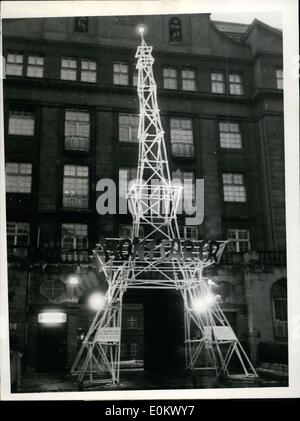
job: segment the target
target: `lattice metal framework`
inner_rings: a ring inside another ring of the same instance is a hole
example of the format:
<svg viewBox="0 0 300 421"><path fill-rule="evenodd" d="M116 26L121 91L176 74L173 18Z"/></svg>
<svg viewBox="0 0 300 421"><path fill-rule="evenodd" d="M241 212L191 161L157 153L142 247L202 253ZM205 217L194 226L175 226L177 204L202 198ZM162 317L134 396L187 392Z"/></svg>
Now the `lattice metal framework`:
<svg viewBox="0 0 300 421"><path fill-rule="evenodd" d="M185 349L186 365L187 369L208 368L214 369L217 376L230 377L229 366L234 354L241 370L241 375L247 378L257 378L254 368L229 324L219 304L219 297L213 294L209 281L203 274L203 270L210 265L218 263L227 242L186 242L180 238L177 222L177 211L182 192L182 186L171 182L163 129L161 123L157 99L157 88L153 73L153 64L152 47L146 44L141 30L141 43L136 52L138 75L138 85L137 89L140 109L138 137L139 143L139 152L137 178L129 187L128 196L129 205L133 216L133 231L131 241L116 239L107 239L105 245L99 245L93 253L93 258L99 269L105 276L107 284L106 299L106 306L96 314L75 360L71 371L77 374L80 382L88 375L91 381L96 380L95 374L107 376L116 384L120 380L120 364L122 301L124 292L129 288L157 289L162 288L175 289L180 292L184 301L185 339ZM207 300L207 309L197 308L200 301ZM139 240L143 225L144 238Z"/></svg>

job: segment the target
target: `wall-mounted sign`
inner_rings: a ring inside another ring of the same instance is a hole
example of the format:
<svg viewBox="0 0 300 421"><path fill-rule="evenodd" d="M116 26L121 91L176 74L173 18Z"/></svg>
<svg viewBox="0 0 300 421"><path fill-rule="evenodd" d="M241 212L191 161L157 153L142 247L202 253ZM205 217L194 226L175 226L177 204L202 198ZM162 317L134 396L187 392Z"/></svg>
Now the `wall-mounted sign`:
<svg viewBox="0 0 300 421"><path fill-rule="evenodd" d="M38 323L47 324L57 324L64 323L67 321L67 317L66 313L60 312L43 312L38 314Z"/></svg>
<svg viewBox="0 0 300 421"><path fill-rule="evenodd" d="M221 253L226 242L221 242L210 240L186 240L178 239L168 240L163 238L142 240L135 237L132 242L130 239L106 239L103 243L99 244L97 251L104 258L106 262L112 259L119 261L124 261L129 259L142 261L147 260L155 260L161 263L169 262L176 258L179 261L195 261L199 260L205 262L218 263Z"/></svg>
<svg viewBox="0 0 300 421"><path fill-rule="evenodd" d="M120 334L121 332L120 327L99 327L95 335L94 340L96 342L104 343L111 342L119 342L120 340Z"/></svg>

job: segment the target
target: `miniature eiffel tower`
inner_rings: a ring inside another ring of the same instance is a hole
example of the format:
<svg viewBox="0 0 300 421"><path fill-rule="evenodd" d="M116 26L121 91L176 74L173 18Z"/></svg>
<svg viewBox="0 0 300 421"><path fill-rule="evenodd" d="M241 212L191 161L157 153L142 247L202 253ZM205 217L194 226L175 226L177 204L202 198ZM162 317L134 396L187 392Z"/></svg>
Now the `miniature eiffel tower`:
<svg viewBox="0 0 300 421"><path fill-rule="evenodd" d="M120 375L120 361L122 306L123 294L128 288L167 289L174 289L180 292L184 301L185 313L185 349L186 365L187 369L209 368L215 371L216 376L230 377L229 366L234 354L242 370L241 376L257 378L255 370L228 322L219 304L219 296L213 295L210 281L203 274L203 270L210 265L218 263L227 241L190 242L180 239L177 221L177 211L182 192L182 185L172 184L157 99L157 87L153 73L153 64L152 47L147 45L143 36L144 29L140 27L141 43L136 52L138 75L138 84L137 89L140 109L138 134L139 150L137 178L129 187L128 200L133 219L133 231L131 239L108 239L104 245L98 245L93 254L93 258L98 268L106 277L107 286L105 307L97 312L71 369L71 373L78 373L78 380L82 381L87 374L92 382L97 374L107 375L113 383L119 383ZM136 247L134 253L128 253L132 247ZM139 240L144 229L144 238Z"/></svg>

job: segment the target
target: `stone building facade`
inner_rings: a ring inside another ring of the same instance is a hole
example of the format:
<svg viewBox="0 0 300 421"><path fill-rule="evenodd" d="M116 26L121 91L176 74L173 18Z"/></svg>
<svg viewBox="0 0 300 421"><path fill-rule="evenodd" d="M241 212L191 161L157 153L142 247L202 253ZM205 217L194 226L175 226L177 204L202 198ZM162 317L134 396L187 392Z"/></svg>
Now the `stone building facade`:
<svg viewBox="0 0 300 421"><path fill-rule="evenodd" d="M211 275L223 300L222 306L242 342L248 347L254 361L258 362L278 354L278 360L285 359L287 342L286 289L283 93L282 33L258 20L249 25L212 21L209 14L195 15L155 16L11 19L3 21L3 52L5 59L4 101L8 259L11 344L24 350L27 364L39 370L69 368L91 318L86 302L90 292L103 289L103 281L89 262L90 251L99 240L108 237L128 237L132 220L129 215L98 215L96 208L98 179L111 178L118 182L126 170L129 179L134 177L138 148L136 140L138 105L136 89L137 80L134 55L139 40L136 25L145 24L147 43L153 46L155 76L158 88L158 98L172 174L182 179L204 179L204 221L199 225L185 227L185 216L178 216L182 235L187 238L231 239L220 265L212 269ZM150 368L164 347L179 346L182 340L181 307L166 304L170 298L129 295L125 306L122 356L126 359L143 359L145 354ZM59 329L47 329L38 319L47 310L67 314ZM178 327L168 336L159 320L177 320ZM75 285L69 280L75 276L80 281ZM158 336L147 334L153 329Z"/></svg>

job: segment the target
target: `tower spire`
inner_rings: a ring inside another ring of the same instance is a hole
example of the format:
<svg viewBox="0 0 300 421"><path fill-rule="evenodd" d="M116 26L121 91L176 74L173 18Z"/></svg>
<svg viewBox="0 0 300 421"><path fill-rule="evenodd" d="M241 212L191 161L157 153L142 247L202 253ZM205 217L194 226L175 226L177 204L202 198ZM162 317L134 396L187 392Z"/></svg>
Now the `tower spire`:
<svg viewBox="0 0 300 421"><path fill-rule="evenodd" d="M157 98L157 87L153 72L153 67L154 59L152 55L152 47L147 45L144 38L144 28L140 26L139 31L141 38L141 44L137 49L136 55L137 61L136 67L138 71L138 85L137 89L140 109L138 134L139 146L139 150L137 174L137 178L135 183L131 185L128 194L130 208L133 215L133 237L138 237L141 225L147 225L148 229L147 238L153 237L157 233L166 238L171 239L175 237L179 237L176 215L177 208L180 200L182 187L173 185L171 180L164 137L164 132L161 122Z"/></svg>

